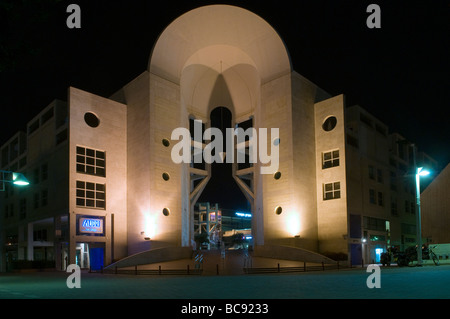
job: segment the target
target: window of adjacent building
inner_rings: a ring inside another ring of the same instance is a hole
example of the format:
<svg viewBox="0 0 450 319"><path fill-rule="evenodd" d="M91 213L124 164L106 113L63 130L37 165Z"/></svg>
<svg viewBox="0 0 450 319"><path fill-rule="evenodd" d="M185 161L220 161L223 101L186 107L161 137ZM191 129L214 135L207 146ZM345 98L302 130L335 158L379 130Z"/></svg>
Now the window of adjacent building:
<svg viewBox="0 0 450 319"><path fill-rule="evenodd" d="M38 191L37 193L34 193L34 209L35 209L39 208L39 204L40 198Z"/></svg>
<svg viewBox="0 0 450 319"><path fill-rule="evenodd" d="M46 189L44 190L42 190L41 195L41 202L42 206L46 206L48 203L48 190Z"/></svg>
<svg viewBox="0 0 450 319"><path fill-rule="evenodd" d="M369 200L371 204L376 204L376 193L374 189L369 189Z"/></svg>
<svg viewBox="0 0 450 319"><path fill-rule="evenodd" d="M375 170L373 166L371 165L369 165L369 178L375 180Z"/></svg>
<svg viewBox="0 0 450 319"><path fill-rule="evenodd" d="M56 138L56 145L58 145L62 143L67 140L67 129L65 129L63 130L57 134L55 140Z"/></svg>
<svg viewBox="0 0 450 319"><path fill-rule="evenodd" d="M377 181L381 183L383 183L383 176L382 171L381 169L377 169Z"/></svg>
<svg viewBox="0 0 450 319"><path fill-rule="evenodd" d="M41 168L41 177L42 181L43 181L47 180L48 176L48 164L46 163L47 164L43 164Z"/></svg>
<svg viewBox="0 0 450 319"><path fill-rule="evenodd" d="M25 219L26 217L26 199L24 198L22 199L20 199L19 206L19 218L21 219Z"/></svg>
<svg viewBox="0 0 450 319"><path fill-rule="evenodd" d="M105 164L105 152L103 151L77 146L76 149L76 168L78 173L82 173L99 176L106 177Z"/></svg>
<svg viewBox="0 0 450 319"><path fill-rule="evenodd" d="M29 135L36 131L39 127L39 119L36 120L31 124L30 125L28 128L28 135Z"/></svg>
<svg viewBox="0 0 450 319"><path fill-rule="evenodd" d="M76 205L80 207L95 208L101 209L105 209L106 205L105 188L105 184L101 184L89 182L81 181L76 181Z"/></svg>
<svg viewBox="0 0 450 319"><path fill-rule="evenodd" d="M54 114L53 108L52 108L47 111L47 112L42 115L41 120L41 125L42 125L52 118Z"/></svg>
<svg viewBox="0 0 450 319"><path fill-rule="evenodd" d="M380 206L384 206L383 192L382 194L382 192L378 192L378 205Z"/></svg>
<svg viewBox="0 0 450 319"><path fill-rule="evenodd" d="M332 183L328 183L324 184L323 191L323 199L326 200L336 199L340 198L340 182L334 182Z"/></svg>
<svg viewBox="0 0 450 319"><path fill-rule="evenodd" d="M395 198L391 198L391 214L395 216L399 215L398 214L397 200Z"/></svg>
<svg viewBox="0 0 450 319"><path fill-rule="evenodd" d="M42 230L37 230L33 231L33 240L36 241L47 241L47 230L45 229L40 229Z"/></svg>
<svg viewBox="0 0 450 319"><path fill-rule="evenodd" d="M386 220L372 217L364 216L363 217L363 227L368 230L382 231L386 231L387 229L386 227L388 224Z"/></svg>
<svg viewBox="0 0 450 319"><path fill-rule="evenodd" d="M324 152L322 156L322 167L323 169L339 166L339 150L333 150L335 151Z"/></svg>
<svg viewBox="0 0 450 319"><path fill-rule="evenodd" d="M33 174L33 182L34 184L38 184L40 180L39 177L39 168L35 168Z"/></svg>

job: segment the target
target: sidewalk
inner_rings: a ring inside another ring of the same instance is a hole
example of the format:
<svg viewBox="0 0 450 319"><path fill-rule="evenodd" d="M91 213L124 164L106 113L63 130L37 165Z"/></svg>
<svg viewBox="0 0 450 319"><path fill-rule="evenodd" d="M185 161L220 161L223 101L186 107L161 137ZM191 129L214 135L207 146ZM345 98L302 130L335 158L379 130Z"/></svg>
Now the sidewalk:
<svg viewBox="0 0 450 319"><path fill-rule="evenodd" d="M193 259L184 259L173 261L156 263L137 266L139 270L158 270L160 266L163 269L187 269L188 265L190 270L196 269L196 266L201 268L203 271L202 275L245 275L244 268L272 268L276 269L278 267L298 267L303 268L305 264L303 261L297 261L276 259L260 257L246 256L244 250L226 250L224 256L222 255L220 250L201 250L195 253ZM194 257L198 254L198 255L202 256L202 264L196 264ZM307 267L314 266L320 267L322 264L306 263ZM136 269L133 267L121 268L131 270Z"/></svg>

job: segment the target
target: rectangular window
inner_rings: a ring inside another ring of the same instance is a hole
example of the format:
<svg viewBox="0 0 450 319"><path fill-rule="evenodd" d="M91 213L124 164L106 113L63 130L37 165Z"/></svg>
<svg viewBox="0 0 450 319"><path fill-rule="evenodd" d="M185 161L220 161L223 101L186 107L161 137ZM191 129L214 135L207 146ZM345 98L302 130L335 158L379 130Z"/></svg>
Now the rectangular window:
<svg viewBox="0 0 450 319"><path fill-rule="evenodd" d="M371 165L369 165L369 178L375 180L375 170L373 166Z"/></svg>
<svg viewBox="0 0 450 319"><path fill-rule="evenodd" d="M24 198L22 199L20 199L19 206L19 218L21 219L25 219L26 217L26 199Z"/></svg>
<svg viewBox="0 0 450 319"><path fill-rule="evenodd" d="M76 181L76 205L80 207L106 209L105 184L91 183L93 182Z"/></svg>
<svg viewBox="0 0 450 319"><path fill-rule="evenodd" d="M34 209L35 209L39 208L39 204L40 198L38 191L37 193L34 193Z"/></svg>
<svg viewBox="0 0 450 319"><path fill-rule="evenodd" d="M363 218L363 227L368 230L382 231L386 231L386 224L387 226L386 220L382 219L365 216Z"/></svg>
<svg viewBox="0 0 450 319"><path fill-rule="evenodd" d="M369 200L371 204L376 204L376 194L374 189L369 189Z"/></svg>
<svg viewBox="0 0 450 319"><path fill-rule="evenodd" d="M383 176L382 171L381 169L377 169L377 181L381 183L383 183Z"/></svg>
<svg viewBox="0 0 450 319"><path fill-rule="evenodd" d="M39 182L39 172L40 174L39 168L35 168L37 169L34 169L33 178L33 182L34 184L38 184Z"/></svg>
<svg viewBox="0 0 450 319"><path fill-rule="evenodd" d="M42 190L41 195L41 202L42 206L46 206L48 203L48 190L46 189L44 190Z"/></svg>
<svg viewBox="0 0 450 319"><path fill-rule="evenodd" d="M383 194L382 192L378 192L378 205L380 206L384 206Z"/></svg>
<svg viewBox="0 0 450 319"><path fill-rule="evenodd" d="M324 184L323 189L323 199L325 200L336 199L340 198L340 182L332 182L334 183L330 183Z"/></svg>
<svg viewBox="0 0 450 319"><path fill-rule="evenodd" d="M395 216L399 215L398 214L397 205L397 200L395 198L391 198L391 214Z"/></svg>
<svg viewBox="0 0 450 319"><path fill-rule="evenodd" d="M322 167L323 169L339 166L339 150L333 150L335 151L325 152L322 155Z"/></svg>
<svg viewBox="0 0 450 319"><path fill-rule="evenodd" d="M63 130L57 134L55 138L56 142L56 145L58 145L62 143L67 140L67 129L65 129Z"/></svg>
<svg viewBox="0 0 450 319"><path fill-rule="evenodd" d="M43 181L47 180L48 176L48 164L46 163L47 164L43 164L41 168L41 177L42 181Z"/></svg>
<svg viewBox="0 0 450 319"><path fill-rule="evenodd" d="M105 165L105 152L103 151L86 148L78 146L76 148L76 168L78 173L82 173L104 177L106 176Z"/></svg>

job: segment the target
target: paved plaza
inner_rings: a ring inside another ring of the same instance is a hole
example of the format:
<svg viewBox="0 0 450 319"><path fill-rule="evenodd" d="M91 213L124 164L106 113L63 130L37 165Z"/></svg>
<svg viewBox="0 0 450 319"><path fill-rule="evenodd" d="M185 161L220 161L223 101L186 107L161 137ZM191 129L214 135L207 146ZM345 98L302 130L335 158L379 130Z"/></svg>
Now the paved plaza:
<svg viewBox="0 0 450 319"><path fill-rule="evenodd" d="M366 272L366 268L357 268L341 270L285 274L224 275L170 276L119 275L81 272L81 288L68 288L66 284L69 273L61 272L5 273L0 274L0 299L126 299L256 299L261 300L270 299L401 299L422 298L441 299L450 297L450 264L441 266L407 267L401 268L397 267L381 268L380 288L368 288L366 282L371 273Z"/></svg>

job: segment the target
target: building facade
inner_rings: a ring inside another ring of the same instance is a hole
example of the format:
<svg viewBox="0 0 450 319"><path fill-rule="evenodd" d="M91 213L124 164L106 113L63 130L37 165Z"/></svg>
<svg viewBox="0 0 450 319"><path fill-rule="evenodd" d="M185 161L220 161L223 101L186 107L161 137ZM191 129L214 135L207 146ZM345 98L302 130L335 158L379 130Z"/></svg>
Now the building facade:
<svg viewBox="0 0 450 319"><path fill-rule="evenodd" d="M411 199L401 176L410 168L407 149L399 150L398 135L389 134L386 126L358 106L346 108L343 94L333 97L293 70L288 52L281 38L267 22L245 9L226 5L213 5L192 10L179 17L164 30L154 45L147 70L108 98L71 87L68 91L67 103L55 101L28 123L28 132L15 135L1 149L3 169L20 171L31 177L32 186L17 192L11 188L2 194L2 268L11 260L44 258L54 260L58 269L64 269L68 264L77 263L83 266L104 265L128 256L160 247L190 247L194 234L194 207L211 176L211 164L174 163L172 152L180 137L172 135L176 128L190 129L192 120L200 120L206 129L211 126L210 114L216 107L226 107L231 113L232 127L243 126L269 130L266 148L279 154L277 165L260 161L242 167L233 161L232 176L251 205L253 246L283 245L330 255L341 254L354 263L373 259L390 245L412 243L409 231L414 219L409 206ZM204 138L191 144L192 154L206 150L208 141ZM233 147L251 151L250 141ZM270 128L278 128L278 134L273 135Z"/></svg>
<svg viewBox="0 0 450 319"><path fill-rule="evenodd" d="M450 198L449 194L450 186L450 164L448 164L432 182L428 186L421 194L422 237L424 238L424 243L433 244L446 244L450 243Z"/></svg>

